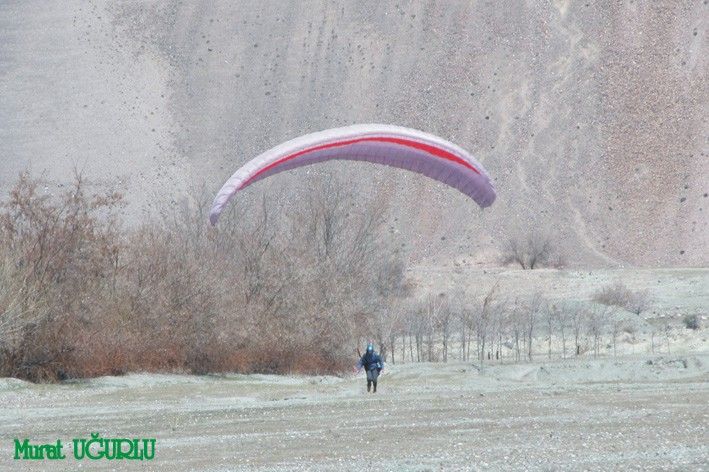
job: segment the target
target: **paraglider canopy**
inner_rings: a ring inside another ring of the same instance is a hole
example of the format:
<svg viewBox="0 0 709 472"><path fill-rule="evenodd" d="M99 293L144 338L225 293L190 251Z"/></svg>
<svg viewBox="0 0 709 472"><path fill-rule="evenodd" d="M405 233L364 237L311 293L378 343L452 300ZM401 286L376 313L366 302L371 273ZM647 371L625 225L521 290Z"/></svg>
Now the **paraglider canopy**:
<svg viewBox="0 0 709 472"><path fill-rule="evenodd" d="M475 201L482 208L490 206L495 200L495 189L488 174L472 155L460 147L435 135L403 127L377 124L360 124L308 134L283 143L265 152L248 162L236 171L223 186L216 197L210 212L210 222L214 225L230 199L238 192L257 181L286 170L331 160L354 160L386 165L419 173L455 188Z"/></svg>

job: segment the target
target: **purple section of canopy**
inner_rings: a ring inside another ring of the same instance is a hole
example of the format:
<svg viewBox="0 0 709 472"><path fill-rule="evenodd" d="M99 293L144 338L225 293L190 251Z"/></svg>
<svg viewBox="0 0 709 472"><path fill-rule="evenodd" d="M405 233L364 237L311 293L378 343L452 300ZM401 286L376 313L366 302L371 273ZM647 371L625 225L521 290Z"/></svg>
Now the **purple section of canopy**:
<svg viewBox="0 0 709 472"><path fill-rule="evenodd" d="M405 169L422 174L455 188L471 198L482 207L490 206L495 198L495 190L487 173L469 153L454 144L433 135L410 129L385 125L355 125L347 127L328 130L299 137L275 147L255 158L236 171L224 185L215 199L210 215L210 221L215 225L222 210L235 193L257 181L286 170L335 159L365 161ZM478 170L479 174L463 164L426 151L427 146L440 149L444 155L452 155ZM377 138L390 139L420 143L424 150L395 142L376 141Z"/></svg>

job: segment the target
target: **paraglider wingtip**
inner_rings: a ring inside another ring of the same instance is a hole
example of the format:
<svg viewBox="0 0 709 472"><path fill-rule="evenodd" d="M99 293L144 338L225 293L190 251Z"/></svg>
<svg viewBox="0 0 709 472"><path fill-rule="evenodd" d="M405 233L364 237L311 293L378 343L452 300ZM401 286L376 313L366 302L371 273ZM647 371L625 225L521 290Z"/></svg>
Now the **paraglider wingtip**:
<svg viewBox="0 0 709 472"><path fill-rule="evenodd" d="M219 215L215 214L210 214L209 219L211 226L216 226L217 223L219 218Z"/></svg>
<svg viewBox="0 0 709 472"><path fill-rule="evenodd" d="M497 194L493 194L493 195L480 205L483 210L486 208L491 207L495 201L497 196L495 195Z"/></svg>

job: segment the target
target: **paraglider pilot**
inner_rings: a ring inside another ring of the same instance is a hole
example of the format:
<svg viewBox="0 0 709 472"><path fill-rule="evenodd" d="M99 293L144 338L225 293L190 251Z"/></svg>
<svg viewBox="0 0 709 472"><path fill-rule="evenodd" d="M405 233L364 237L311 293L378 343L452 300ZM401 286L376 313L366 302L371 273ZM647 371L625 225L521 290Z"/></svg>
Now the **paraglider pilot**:
<svg viewBox="0 0 709 472"><path fill-rule="evenodd" d="M369 393L373 385L373 393L376 393L377 389L377 379L384 366L383 362L380 356L374 351L374 347L372 343L369 343L365 354L360 359L357 366L360 371L363 367L366 373L367 383L367 390Z"/></svg>

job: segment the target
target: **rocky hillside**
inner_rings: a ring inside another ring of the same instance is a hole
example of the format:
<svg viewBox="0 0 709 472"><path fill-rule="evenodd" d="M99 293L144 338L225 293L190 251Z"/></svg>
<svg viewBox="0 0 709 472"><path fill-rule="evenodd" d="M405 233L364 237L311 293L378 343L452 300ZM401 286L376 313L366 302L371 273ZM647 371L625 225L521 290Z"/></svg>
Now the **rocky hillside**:
<svg viewBox="0 0 709 472"><path fill-rule="evenodd" d="M425 130L455 141L475 154L495 178L500 197L493 207L481 213L465 196L421 176L360 163L335 163L276 176L249 189L236 204L245 206L267 194L285 210L322 180L334 175L364 197L387 206L392 239L408 250L415 263L439 265L454 260L475 266L495 262L500 240L533 227L550 233L570 264L600 266L706 266L709 262L709 190L707 26L707 1L623 1L601 6L598 2L542 1L255 2L229 1L96 2L70 0L58 2L7 1L0 3L0 186L4 194L22 168L45 173L48 194L79 168L98 184L122 188L129 196L128 218L153 218L164 205L179 204L189 190L203 182L212 194L237 166L270 146L304 133L357 122L393 123Z"/></svg>

